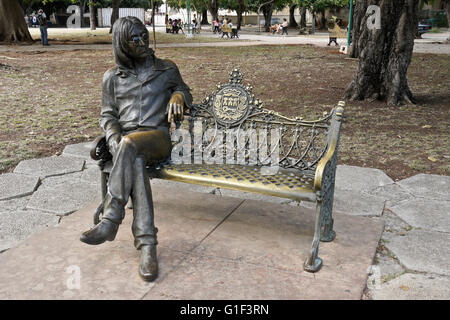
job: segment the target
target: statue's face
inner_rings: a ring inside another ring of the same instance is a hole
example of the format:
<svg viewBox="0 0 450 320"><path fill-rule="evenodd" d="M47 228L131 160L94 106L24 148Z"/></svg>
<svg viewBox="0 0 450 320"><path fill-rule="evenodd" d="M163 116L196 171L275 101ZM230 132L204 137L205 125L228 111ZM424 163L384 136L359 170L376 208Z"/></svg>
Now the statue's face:
<svg viewBox="0 0 450 320"><path fill-rule="evenodd" d="M142 25L134 24L129 36L128 43L129 51L131 56L136 59L141 59L145 58L150 54L149 45L149 37L147 29Z"/></svg>

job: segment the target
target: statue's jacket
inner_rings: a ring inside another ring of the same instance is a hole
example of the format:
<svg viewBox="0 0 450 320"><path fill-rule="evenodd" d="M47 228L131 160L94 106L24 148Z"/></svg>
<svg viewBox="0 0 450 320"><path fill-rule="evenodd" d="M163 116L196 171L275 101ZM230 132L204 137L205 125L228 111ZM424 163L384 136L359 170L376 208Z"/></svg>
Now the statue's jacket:
<svg viewBox="0 0 450 320"><path fill-rule="evenodd" d="M127 59L120 59L116 53L116 61L118 66L108 70L104 75L103 79L102 94L102 104L100 124L105 133L107 142L112 135L117 133L124 134L128 131L132 131L138 128L143 128L170 127L167 119L168 107L168 103L173 93L178 92L183 95L185 106L189 107L192 102L192 97L190 93L190 89L183 81L177 66L172 61L159 59L152 54L147 59L147 65L151 69L146 79L139 79L137 75L132 68L127 67Z"/></svg>

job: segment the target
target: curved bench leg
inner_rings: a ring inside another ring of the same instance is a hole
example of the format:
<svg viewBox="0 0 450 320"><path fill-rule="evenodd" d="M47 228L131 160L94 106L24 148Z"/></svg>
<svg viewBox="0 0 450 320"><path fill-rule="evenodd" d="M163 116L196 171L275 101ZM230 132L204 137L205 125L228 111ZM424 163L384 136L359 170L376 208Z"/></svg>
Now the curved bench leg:
<svg viewBox="0 0 450 320"><path fill-rule="evenodd" d="M318 256L319 247L322 222L323 213L322 208L322 201L318 199L316 207L316 217L314 237L309 255L306 260L304 264L304 270L310 272L317 272L321 268L322 264L322 260Z"/></svg>

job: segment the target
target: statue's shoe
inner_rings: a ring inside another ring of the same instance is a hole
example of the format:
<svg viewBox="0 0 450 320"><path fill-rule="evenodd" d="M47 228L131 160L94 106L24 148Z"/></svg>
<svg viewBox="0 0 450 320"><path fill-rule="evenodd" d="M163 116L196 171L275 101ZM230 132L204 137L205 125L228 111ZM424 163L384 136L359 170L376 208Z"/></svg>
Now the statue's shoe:
<svg viewBox="0 0 450 320"><path fill-rule="evenodd" d="M106 241L113 241L117 233L119 225L107 219L102 219L101 222L91 229L83 233L80 238L80 241L92 245L97 245L102 243Z"/></svg>
<svg viewBox="0 0 450 320"><path fill-rule="evenodd" d="M157 256L156 245L143 245L141 248L141 253L139 269L139 274L143 280L150 282L156 279L158 275L158 265Z"/></svg>

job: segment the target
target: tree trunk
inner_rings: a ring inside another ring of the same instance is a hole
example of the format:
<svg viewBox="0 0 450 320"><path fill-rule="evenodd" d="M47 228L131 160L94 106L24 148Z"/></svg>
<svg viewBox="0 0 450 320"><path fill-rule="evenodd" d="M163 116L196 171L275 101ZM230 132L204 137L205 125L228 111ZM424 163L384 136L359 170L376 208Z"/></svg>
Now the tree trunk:
<svg viewBox="0 0 450 320"><path fill-rule="evenodd" d="M350 57L355 58L359 58L359 53L358 40L359 40L362 21L365 16L368 4L367 5L367 0L362 1L357 1L354 8L353 17L351 17L352 21L351 40L350 53Z"/></svg>
<svg viewBox="0 0 450 320"><path fill-rule="evenodd" d="M326 27L326 22L325 13L323 12L319 12L318 15L318 19L319 23L318 25L318 29L325 29Z"/></svg>
<svg viewBox="0 0 450 320"><path fill-rule="evenodd" d="M244 0L238 0L238 7L236 11L237 13L237 29L240 30L241 30L242 20L242 14L245 7L245 5Z"/></svg>
<svg viewBox="0 0 450 320"><path fill-rule="evenodd" d="M315 34L316 22L316 13L314 12L312 12L312 19L311 34Z"/></svg>
<svg viewBox="0 0 450 320"><path fill-rule="evenodd" d="M270 32L271 21L274 5L273 1L269 3L263 6L262 6L261 10L262 9L265 20L265 26L264 24L265 30L266 32Z"/></svg>
<svg viewBox="0 0 450 320"><path fill-rule="evenodd" d="M95 8L93 4L93 0L91 0L90 4L89 2L90 21L90 29L92 30L96 30L96 25L95 12Z"/></svg>
<svg viewBox="0 0 450 320"><path fill-rule="evenodd" d="M17 0L0 0L0 42L10 43L13 42L31 42L33 41L28 29L28 27L25 22L24 13L22 9Z"/></svg>
<svg viewBox="0 0 450 320"><path fill-rule="evenodd" d="M448 23L448 28L450 31L450 0L446 0L445 5L446 3L445 10L446 8L446 12ZM450 35L449 38L446 40L450 42Z"/></svg>
<svg viewBox="0 0 450 320"><path fill-rule="evenodd" d="M295 14L294 16L295 10L297 6L296 4L292 4L289 8L289 27L297 27L298 25L295 19Z"/></svg>
<svg viewBox="0 0 450 320"><path fill-rule="evenodd" d="M80 0L80 13L81 17L80 18L81 27L82 29L85 25L84 20L84 15L86 7L86 4L87 0Z"/></svg>
<svg viewBox="0 0 450 320"><path fill-rule="evenodd" d="M112 33L112 29L115 22L119 17L119 10L120 0L113 0L112 5L112 11L110 23L111 25L109 32L110 33Z"/></svg>
<svg viewBox="0 0 450 320"><path fill-rule="evenodd" d="M359 64L354 78L347 88L345 94L346 98L353 100L375 99L384 100L390 105L415 102L408 85L406 76L413 52L415 30L417 26L418 14L418 0L397 0L394 6L393 1L375 0L361 0L357 2L357 6L365 6L357 12L364 15L360 20L359 29L359 38L354 40L359 49ZM376 15L370 12L366 14L368 3L380 6L379 14L381 22L378 28L371 23Z"/></svg>
<svg viewBox="0 0 450 320"><path fill-rule="evenodd" d="M209 23L208 24L207 13L208 12L207 8L203 8L205 9L202 9L202 14L201 12L202 16L201 25L208 25Z"/></svg>
<svg viewBox="0 0 450 320"><path fill-rule="evenodd" d="M307 10L306 7L300 7L300 28L306 28L306 14Z"/></svg>
<svg viewBox="0 0 450 320"><path fill-rule="evenodd" d="M213 21L216 19L218 19L218 5L217 0L209 0L205 2L208 9L212 16Z"/></svg>

